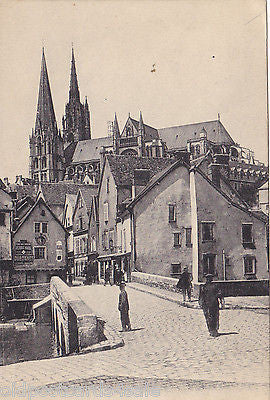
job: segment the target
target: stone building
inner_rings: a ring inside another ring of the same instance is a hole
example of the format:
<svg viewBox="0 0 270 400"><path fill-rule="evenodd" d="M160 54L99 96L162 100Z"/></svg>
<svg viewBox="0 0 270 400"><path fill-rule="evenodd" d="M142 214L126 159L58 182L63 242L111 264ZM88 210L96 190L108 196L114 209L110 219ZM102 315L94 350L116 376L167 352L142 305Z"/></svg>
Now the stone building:
<svg viewBox="0 0 270 400"><path fill-rule="evenodd" d="M131 241L130 220L121 215L125 209L125 203L130 200L133 196L145 186L151 177L173 163L173 160L169 158L153 158L118 155L106 155L104 165L102 171L98 194L99 208L99 238L97 241L99 245L98 250L99 274L102 279L104 276L104 271L108 266L111 270L111 275L113 280L116 267L130 271ZM91 237L94 233L90 231L89 234Z"/></svg>
<svg viewBox="0 0 270 400"><path fill-rule="evenodd" d="M226 179L222 175L218 174L220 181L215 176L215 183L197 166L191 166L179 159L153 178L149 183L126 207L131 213L133 238L132 255L132 268L147 273L175 277L187 266L192 273L194 282L202 282L204 277L208 273L214 274L216 280L235 280L268 279L267 242L267 220L262 212L253 212L248 205ZM212 172L218 172L215 165Z"/></svg>
<svg viewBox="0 0 270 400"><path fill-rule="evenodd" d="M20 221L13 234L13 243L14 269L12 272L12 278L19 284L29 284L49 282L52 275L57 275L65 279L67 259L67 239L68 233L60 221L52 211L40 194L32 207Z"/></svg>
<svg viewBox="0 0 270 400"><path fill-rule="evenodd" d="M79 189L76 200L73 215L73 236L74 260L73 264L74 266L73 273L75 277L83 276L86 270L88 263L89 255L88 238L88 234L89 220L92 203L92 199L97 193L97 186L92 186L88 185L85 187Z"/></svg>

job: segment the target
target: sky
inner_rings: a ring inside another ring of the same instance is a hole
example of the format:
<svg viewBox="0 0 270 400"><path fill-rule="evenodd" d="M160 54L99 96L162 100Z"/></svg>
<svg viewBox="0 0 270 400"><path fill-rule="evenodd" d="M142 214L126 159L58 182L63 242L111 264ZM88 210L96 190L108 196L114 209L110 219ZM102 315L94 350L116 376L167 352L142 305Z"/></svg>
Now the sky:
<svg viewBox="0 0 270 400"><path fill-rule="evenodd" d="M29 136L34 125L36 112L42 48L44 46L54 106L59 129L68 97L72 42L74 47L81 99L87 96L91 115L92 137L107 136L107 121L112 120L116 111L121 130L130 112L136 120L142 110L144 122L156 128L213 120L220 114L221 121L236 142L253 150L257 159L266 163L268 154L267 128L265 0L230 0L118 1L114 0L100 1L62 1L0 0L0 127L1 139L0 178L8 176L12 182L16 175L28 176Z"/></svg>

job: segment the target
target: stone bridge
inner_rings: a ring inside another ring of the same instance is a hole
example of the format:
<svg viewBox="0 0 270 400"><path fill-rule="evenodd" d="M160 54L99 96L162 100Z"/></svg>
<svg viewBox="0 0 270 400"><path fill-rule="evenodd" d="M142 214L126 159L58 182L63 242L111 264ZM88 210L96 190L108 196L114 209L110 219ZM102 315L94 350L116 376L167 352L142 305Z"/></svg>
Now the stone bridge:
<svg viewBox="0 0 270 400"><path fill-rule="evenodd" d="M80 351L107 338L104 335L104 324L80 298L72 291L70 287L63 282L60 278L55 276L51 278L50 288L50 292L52 312L52 321L56 336L57 343L60 350L60 354L64 355Z"/></svg>

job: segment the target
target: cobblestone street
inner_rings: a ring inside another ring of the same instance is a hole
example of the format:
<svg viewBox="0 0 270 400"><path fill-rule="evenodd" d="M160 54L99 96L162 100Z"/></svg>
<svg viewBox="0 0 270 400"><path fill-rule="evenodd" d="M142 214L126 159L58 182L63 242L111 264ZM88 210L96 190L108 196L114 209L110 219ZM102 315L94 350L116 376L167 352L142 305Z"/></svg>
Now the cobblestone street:
<svg viewBox="0 0 270 400"><path fill-rule="evenodd" d="M120 333L124 339L126 346L112 350L54 359L27 362L1 367L0 386L7 387L13 383L20 385L24 384L34 387L64 382L68 386L68 381L73 386L81 380L88 383L103 376L105 381L128 382L133 379L145 382L152 379L161 387L167 384L177 389L182 388L223 387L236 385L250 388L249 395L254 384L268 384L268 314L257 310L221 310L220 315L220 331L222 335L217 338L210 338L206 326L202 310L182 307L177 304L131 288L127 285L130 307L130 317L133 331ZM116 330L120 330L120 320L117 308L119 288L115 286L92 285L73 288L98 316L106 320L108 324Z"/></svg>

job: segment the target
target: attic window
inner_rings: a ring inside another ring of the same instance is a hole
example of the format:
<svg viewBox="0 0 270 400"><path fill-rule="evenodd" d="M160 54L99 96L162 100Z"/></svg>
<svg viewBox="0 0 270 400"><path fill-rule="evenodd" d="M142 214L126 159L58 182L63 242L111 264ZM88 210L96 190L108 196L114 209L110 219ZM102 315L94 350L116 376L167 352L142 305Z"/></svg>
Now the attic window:
<svg viewBox="0 0 270 400"><path fill-rule="evenodd" d="M197 133L198 132L194 132L195 137Z"/></svg>
<svg viewBox="0 0 270 400"><path fill-rule="evenodd" d="M177 133L176 138L178 138L178 134Z"/></svg>
<svg viewBox="0 0 270 400"><path fill-rule="evenodd" d="M41 210L41 215L44 216L45 216L45 210Z"/></svg>

